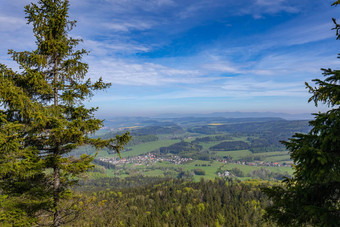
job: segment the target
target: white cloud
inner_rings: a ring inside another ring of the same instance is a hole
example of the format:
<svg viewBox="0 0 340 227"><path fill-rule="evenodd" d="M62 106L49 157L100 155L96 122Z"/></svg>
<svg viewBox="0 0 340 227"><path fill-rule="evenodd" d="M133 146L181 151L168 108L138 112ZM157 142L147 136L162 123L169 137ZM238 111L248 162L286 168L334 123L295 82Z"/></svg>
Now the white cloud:
<svg viewBox="0 0 340 227"><path fill-rule="evenodd" d="M133 30L145 30L151 28L154 23L147 22L139 20L132 20L130 21L118 21L106 23L102 23L101 26L116 31L127 32Z"/></svg>
<svg viewBox="0 0 340 227"><path fill-rule="evenodd" d="M189 6L184 6L178 14L178 17L182 19L184 19L192 17L196 15L200 11L205 9L210 8L215 5L210 1L202 0L200 1L195 1L191 4L187 5Z"/></svg>
<svg viewBox="0 0 340 227"><path fill-rule="evenodd" d="M117 52L131 54L129 53L133 53L148 52L151 48L141 44L137 44L129 43L128 41L124 42L115 41L113 40L108 43L104 41L86 40L85 40L83 46L84 44L85 49L88 49L91 53L91 55L97 56L104 57L108 55L116 54Z"/></svg>
<svg viewBox="0 0 340 227"><path fill-rule="evenodd" d="M274 45L282 45L280 46L289 45L287 46L306 44L312 42L319 41L330 38L335 37L334 31L331 30L333 25L331 21L325 22L311 22L303 21L306 23L292 25L297 22L296 21L292 22L280 27L277 31L272 32L266 39L271 41ZM309 24L306 26L307 22Z"/></svg>
<svg viewBox="0 0 340 227"><path fill-rule="evenodd" d="M231 63L225 61L220 63L219 62L208 64L203 65L202 67L205 69L212 71L214 71L226 73L241 73L240 69L239 69L236 67L231 65Z"/></svg>
<svg viewBox="0 0 340 227"><path fill-rule="evenodd" d="M295 13L299 12L299 9L291 3L286 0L256 0L255 2L253 1L250 2L237 13L239 14L248 15L252 15L255 19L259 19L263 17L263 15L268 14L275 14L280 12Z"/></svg>
<svg viewBox="0 0 340 227"><path fill-rule="evenodd" d="M115 59L107 59L98 61L93 59L89 62L91 66L89 74L90 77L95 77L102 76L105 80L114 84L128 85L139 86L164 86L172 84L194 84L207 83L205 82L216 80L216 78L212 77L204 77L199 70L192 70L180 69L172 68L157 64L151 63L140 63L128 62L123 60ZM100 72L100 75L96 76L96 72Z"/></svg>
<svg viewBox="0 0 340 227"><path fill-rule="evenodd" d="M255 97L308 97L308 94L304 88L304 82L288 83L283 83L279 82L267 81L259 82L251 79L245 78L230 78L226 80L221 86L217 85L213 86L211 85L201 86L198 88L188 88L184 90L144 97L140 97L141 99L156 100L176 99L195 98L217 98L236 99L247 99L249 100Z"/></svg>
<svg viewBox="0 0 340 227"><path fill-rule="evenodd" d="M10 16L4 16L0 15L0 32L12 32L17 30L20 29L26 25L26 20L22 18Z"/></svg>
<svg viewBox="0 0 340 227"><path fill-rule="evenodd" d="M256 72L264 70L268 73L266 74L278 78L280 77L286 80L290 78L293 79L297 77L302 77L306 79L310 78L314 78L316 75L320 75L320 68L329 67L334 67L338 64L338 60L333 56L328 56L326 57L316 51L306 51L302 53L276 54L271 54L264 57L256 62L251 70ZM265 76L265 74L261 74Z"/></svg>
<svg viewBox="0 0 340 227"><path fill-rule="evenodd" d="M171 7L172 6L176 5L175 1L171 0L100 0L96 1L96 3L98 8L99 8L104 5L106 8L112 12L117 13L129 13L134 12L137 10L141 11L143 10L152 12L153 11L157 11L161 8ZM77 6L82 6L85 2L88 4L92 4L93 0L75 0L73 4Z"/></svg>

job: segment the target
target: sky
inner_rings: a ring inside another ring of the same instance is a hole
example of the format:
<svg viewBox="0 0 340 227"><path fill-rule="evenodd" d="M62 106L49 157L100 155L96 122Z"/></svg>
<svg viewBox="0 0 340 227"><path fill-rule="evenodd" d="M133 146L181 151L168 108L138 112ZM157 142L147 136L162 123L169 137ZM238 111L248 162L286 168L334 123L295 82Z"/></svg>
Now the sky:
<svg viewBox="0 0 340 227"><path fill-rule="evenodd" d="M337 18L340 14L340 7L331 7L332 1L326 0L178 0L70 0L69 18L77 20L77 25L69 35L85 41L78 47L88 49L91 53L83 59L90 67L87 76L94 80L102 77L104 81L112 83L111 88L96 93L85 105L99 107L98 116L142 116L166 113L181 113L244 112L263 112L308 113L327 110L325 106L315 107L313 103L308 103L310 95L304 83L323 76L320 68L336 68L340 42L336 40L332 18ZM12 61L7 53L9 48L18 51L35 50L35 41L31 25L26 25L24 7L30 1L22 0L0 0L0 63L16 69L17 65Z"/></svg>

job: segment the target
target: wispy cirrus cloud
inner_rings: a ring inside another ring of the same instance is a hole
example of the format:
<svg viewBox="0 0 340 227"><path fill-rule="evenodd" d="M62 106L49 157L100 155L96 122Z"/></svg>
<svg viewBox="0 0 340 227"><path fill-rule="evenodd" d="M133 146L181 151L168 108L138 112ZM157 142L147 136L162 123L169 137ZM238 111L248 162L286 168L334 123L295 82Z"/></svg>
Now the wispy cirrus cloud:
<svg viewBox="0 0 340 227"><path fill-rule="evenodd" d="M174 6L177 4L176 1L170 0L98 0L96 2L96 6L95 10L103 12L110 12L116 14L133 14L138 15L144 12L159 12L161 9ZM76 7L80 7L83 8L92 7L93 1L91 0L75 0L71 3ZM103 15L108 17L108 14Z"/></svg>
<svg viewBox="0 0 340 227"><path fill-rule="evenodd" d="M205 85L198 87L191 87L185 90L167 91L160 93L151 95L141 96L136 96L132 98L139 100L166 100L170 99L174 100L178 99L201 98L223 98L227 100L230 99L251 99L259 97L283 97L281 96L290 97L300 97L304 98L308 96L304 88L304 84L301 80L300 82L284 83L276 82L271 80L258 82L258 81L244 77L240 78L229 78L225 79L221 85L218 84L214 85Z"/></svg>
<svg viewBox="0 0 340 227"><path fill-rule="evenodd" d="M149 51L152 47L141 44L135 43L134 43L127 41L117 41L119 40L104 41L100 42L95 40L85 40L83 44L85 48L89 50L92 54L96 56L100 56L102 58L112 58L112 56L118 53L123 53L127 54L145 52Z"/></svg>
<svg viewBox="0 0 340 227"><path fill-rule="evenodd" d="M297 4L297 2L286 0L274 0L276 1L268 0L258 0L254 1L248 1L246 7L242 7L237 13L237 14L242 15L252 15L254 19L258 19L262 18L266 15L271 15L279 13L298 13L300 10L299 4Z"/></svg>
<svg viewBox="0 0 340 227"><path fill-rule="evenodd" d="M215 80L217 79L213 77L205 77L199 70L191 69L192 70L172 68L153 63L142 63L130 62L122 60L117 59L113 60L103 60L97 61L93 59L90 63L91 65L91 69L89 73L91 77L96 77L97 72L100 72L98 76L102 76L105 80L114 84L137 86L167 86L171 84L199 84L204 83Z"/></svg>
<svg viewBox="0 0 340 227"><path fill-rule="evenodd" d="M0 32L12 32L21 29L26 25L26 21L22 18L17 16L12 16L0 15Z"/></svg>
<svg viewBox="0 0 340 227"><path fill-rule="evenodd" d="M240 68L234 65L233 65L228 61L223 61L221 62L217 62L209 64L204 64L202 67L207 70L211 72L215 72L230 73L234 74L241 73L241 72Z"/></svg>
<svg viewBox="0 0 340 227"><path fill-rule="evenodd" d="M105 28L115 31L123 32L127 32L137 30L137 31L142 30L150 29L153 26L154 22L148 22L134 19L130 21L122 20L124 21L114 21L107 23L102 23L101 26L103 26Z"/></svg>
<svg viewBox="0 0 340 227"><path fill-rule="evenodd" d="M304 81L294 82L285 82L269 80L264 80L260 81L243 76L241 77L236 77L226 78L226 79L222 87L228 94L235 96L294 96L306 96L306 93L304 89Z"/></svg>
<svg viewBox="0 0 340 227"><path fill-rule="evenodd" d="M299 21L292 22L282 25L281 28L277 28L277 30L273 30L266 38L265 42L269 42L273 45L287 46L296 45L300 45L332 38L334 37L334 33L331 29L334 25L328 17L326 21L323 21L320 17L320 21L316 21L311 18L308 19L307 17L306 19ZM305 25L312 22L313 26L307 26ZM295 25L292 24L295 23Z"/></svg>

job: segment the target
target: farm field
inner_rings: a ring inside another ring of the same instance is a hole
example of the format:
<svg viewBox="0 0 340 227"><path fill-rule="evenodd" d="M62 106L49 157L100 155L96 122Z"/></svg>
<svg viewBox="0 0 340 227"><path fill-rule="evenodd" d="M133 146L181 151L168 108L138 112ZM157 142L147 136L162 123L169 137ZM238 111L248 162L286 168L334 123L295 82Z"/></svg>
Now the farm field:
<svg viewBox="0 0 340 227"><path fill-rule="evenodd" d="M233 123L210 123L214 121L203 119L166 119L164 123L157 119L144 126L141 122L139 127L129 128L131 135L137 138L133 144L125 146L125 151L121 152L121 159L114 153L105 150L99 151L96 157L97 163L106 168L106 172L93 174L93 176L101 177L105 176L124 178L130 176L166 177L181 178L187 178L198 182L201 178L210 179L225 176L246 180L251 178L267 180L280 179L284 176L292 175L293 171L290 165L291 161L288 153L279 141L287 139L294 131L301 132L306 129L307 122L277 120L272 124L271 119L252 122L252 119L240 121L233 119ZM90 149L86 147L86 152L91 154ZM109 135L114 136L111 130ZM104 132L100 135L105 137ZM77 154L81 153L78 149Z"/></svg>
<svg viewBox="0 0 340 227"><path fill-rule="evenodd" d="M218 151L216 152L218 157L231 156L233 160L237 160L241 159L245 157L254 154L251 151L247 150L237 150L233 151Z"/></svg>
<svg viewBox="0 0 340 227"><path fill-rule="evenodd" d="M137 156L139 155L148 153L155 150L156 149L164 146L168 146L176 143L180 141L175 139L173 140L162 140L151 142L141 144L131 147L131 150L124 152L121 153L121 157L130 157Z"/></svg>

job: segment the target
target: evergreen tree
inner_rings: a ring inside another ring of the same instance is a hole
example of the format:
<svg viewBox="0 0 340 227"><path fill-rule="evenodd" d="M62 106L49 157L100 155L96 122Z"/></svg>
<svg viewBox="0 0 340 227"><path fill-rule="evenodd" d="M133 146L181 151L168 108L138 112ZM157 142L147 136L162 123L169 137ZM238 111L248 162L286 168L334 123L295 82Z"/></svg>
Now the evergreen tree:
<svg viewBox="0 0 340 227"><path fill-rule="evenodd" d="M292 158L295 164L294 168L295 170L293 178L286 178L283 182L283 187L278 186L264 189L265 193L272 199L273 204L266 209L267 213L265 218L272 219L282 226L299 226L303 225L322 226L340 226L340 106L340 70L322 69L323 74L326 78L323 80L317 79L313 80L317 87L313 87L306 83L310 93L313 94L309 101L314 101L316 106L320 102L328 105L331 109L324 113L315 114L315 119L309 123L313 127L308 134L295 134L288 142L283 142L289 150ZM337 35L337 39L340 39L340 26L333 18ZM336 1L332 5L339 5L340 1Z"/></svg>
<svg viewBox="0 0 340 227"><path fill-rule="evenodd" d="M102 127L102 120L94 118L94 113L98 108L87 108L81 103L93 95L94 91L107 88L111 85L103 82L101 78L96 82L92 83L86 76L88 65L82 62L82 56L88 52L83 49L75 49L82 40L73 38L67 35L77 23L68 19L69 0L39 0L37 4L32 3L24 8L28 24L32 24L37 46L36 50L18 52L9 50L12 59L19 64L20 72L16 72L0 64L0 193L0 222L15 225L28 225L36 223L42 220L45 222L50 221L52 226L59 226L76 217L77 206L71 203L73 196L70 187L76 183L79 176L92 166L93 156L83 155L79 158L67 157L67 153L80 145L89 144L98 148L106 147L119 153L123 146L130 138L128 133L109 140L93 139L88 136Z"/></svg>

